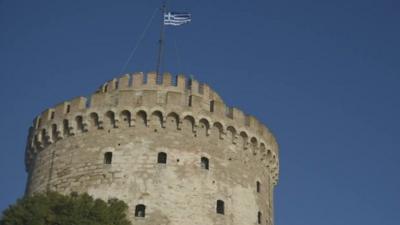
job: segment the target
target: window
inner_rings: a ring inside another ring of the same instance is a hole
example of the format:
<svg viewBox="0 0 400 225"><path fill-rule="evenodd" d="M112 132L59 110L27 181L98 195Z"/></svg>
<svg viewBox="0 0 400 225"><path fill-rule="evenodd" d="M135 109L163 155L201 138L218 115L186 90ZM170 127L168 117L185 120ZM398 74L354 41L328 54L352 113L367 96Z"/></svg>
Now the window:
<svg viewBox="0 0 400 225"><path fill-rule="evenodd" d="M112 152L106 152L104 155L104 164L111 164L112 162Z"/></svg>
<svg viewBox="0 0 400 225"><path fill-rule="evenodd" d="M118 79L115 83L115 89L118 89L119 87L119 83Z"/></svg>
<svg viewBox="0 0 400 225"><path fill-rule="evenodd" d="M107 122L110 127L115 128L116 128L116 126L115 113L112 111L108 111L105 115L106 119L107 117Z"/></svg>
<svg viewBox="0 0 400 225"><path fill-rule="evenodd" d="M138 204L140 205L136 205L135 210L135 217L145 217L145 210L146 206L142 204Z"/></svg>
<svg viewBox="0 0 400 225"><path fill-rule="evenodd" d="M216 209L217 214L221 214L224 215L224 201L220 200L217 200L217 204Z"/></svg>
<svg viewBox="0 0 400 225"><path fill-rule="evenodd" d="M163 152L159 152L158 155L157 163L158 162L160 164L166 164L167 160L167 154Z"/></svg>
<svg viewBox="0 0 400 225"><path fill-rule="evenodd" d="M69 125L69 121L65 119L64 121L63 119L63 134L67 136L70 135Z"/></svg>
<svg viewBox="0 0 400 225"><path fill-rule="evenodd" d="M53 110L51 113L51 119L54 119L55 115L55 112Z"/></svg>
<svg viewBox="0 0 400 225"><path fill-rule="evenodd" d="M192 95L190 95L189 98L188 102L188 106L191 107L192 105Z"/></svg>
<svg viewBox="0 0 400 225"><path fill-rule="evenodd" d="M261 185L259 181L257 181L256 184L256 189L259 194L260 191L260 185Z"/></svg>
<svg viewBox="0 0 400 225"><path fill-rule="evenodd" d="M201 157L201 168L208 170L209 168L209 162L208 158L205 157Z"/></svg>
<svg viewBox="0 0 400 225"><path fill-rule="evenodd" d="M41 133L43 143L46 143L47 139L46 131L44 128Z"/></svg>
<svg viewBox="0 0 400 225"><path fill-rule="evenodd" d="M70 107L71 109L70 105L67 105L66 112L67 113L71 112L70 111Z"/></svg>
<svg viewBox="0 0 400 225"><path fill-rule="evenodd" d="M260 212L258 212L258 224L261 224L262 218L262 213Z"/></svg>
<svg viewBox="0 0 400 225"><path fill-rule="evenodd" d="M127 110L125 110L121 112L120 117L125 123L126 124L130 127L131 125L131 113Z"/></svg>
<svg viewBox="0 0 400 225"><path fill-rule="evenodd" d="M52 138L54 141L57 140L58 133L57 130L57 125L56 124L52 124Z"/></svg>
<svg viewBox="0 0 400 225"><path fill-rule="evenodd" d="M77 129L82 132L84 132L83 116L82 118L82 116L78 116L74 119L76 120Z"/></svg>
<svg viewBox="0 0 400 225"><path fill-rule="evenodd" d="M93 127L99 128L100 123L99 122L99 117L97 113L94 112L90 114L90 125Z"/></svg>

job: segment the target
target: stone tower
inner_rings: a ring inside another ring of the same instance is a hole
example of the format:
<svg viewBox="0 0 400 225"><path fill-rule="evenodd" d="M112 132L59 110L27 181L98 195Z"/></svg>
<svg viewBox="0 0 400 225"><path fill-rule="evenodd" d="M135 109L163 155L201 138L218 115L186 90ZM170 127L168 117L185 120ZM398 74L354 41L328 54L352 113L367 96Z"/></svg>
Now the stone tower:
<svg viewBox="0 0 400 225"><path fill-rule="evenodd" d="M28 139L25 164L28 175L26 195L51 190L66 194L73 192L87 192L95 197L106 199L115 197L125 201L129 207L128 215L133 224L154 225L201 225L208 224L245 225L254 224L273 225L273 190L277 182L279 170L278 147L274 137L268 129L255 118L247 115L238 109L227 107L219 95L208 86L180 75L175 77L165 73L159 80L155 73L136 73L111 80L100 87L89 99L78 97L46 110L35 119Z"/></svg>

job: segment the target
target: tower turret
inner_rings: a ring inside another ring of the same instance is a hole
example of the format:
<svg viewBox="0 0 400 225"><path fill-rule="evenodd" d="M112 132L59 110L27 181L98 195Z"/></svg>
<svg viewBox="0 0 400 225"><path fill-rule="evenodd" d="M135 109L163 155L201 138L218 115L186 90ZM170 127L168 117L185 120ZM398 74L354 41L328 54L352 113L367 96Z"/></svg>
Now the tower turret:
<svg viewBox="0 0 400 225"><path fill-rule="evenodd" d="M126 75L103 84L89 99L78 97L46 110L34 120L28 140L25 163L28 175L26 194L51 190L63 193L78 192L87 192L93 196L105 199L116 197L126 202L130 209L129 216L134 224L169 224L174 225L193 224L228 224L233 225L256 224L273 224L273 189L277 183L279 171L278 146L272 133L254 117L247 115L239 109L226 106L220 96L207 85L180 75L175 77L165 73L159 81L155 73Z"/></svg>

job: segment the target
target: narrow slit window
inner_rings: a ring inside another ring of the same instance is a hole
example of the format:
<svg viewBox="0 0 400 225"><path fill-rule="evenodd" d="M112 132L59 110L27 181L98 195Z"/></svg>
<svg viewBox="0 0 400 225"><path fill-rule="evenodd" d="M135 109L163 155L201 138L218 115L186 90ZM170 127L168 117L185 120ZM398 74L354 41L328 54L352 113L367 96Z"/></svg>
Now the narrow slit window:
<svg viewBox="0 0 400 225"><path fill-rule="evenodd" d="M217 214L221 214L224 215L224 201L220 200L217 200L216 212Z"/></svg>
<svg viewBox="0 0 400 225"><path fill-rule="evenodd" d="M112 152L106 152L104 155L104 164L112 164Z"/></svg>
<svg viewBox="0 0 400 225"><path fill-rule="evenodd" d="M209 159L205 157L201 157L201 168L206 169L204 170L209 170Z"/></svg>
<svg viewBox="0 0 400 225"><path fill-rule="evenodd" d="M145 217L145 212L146 206L142 204L138 204L140 205L136 205L135 210L135 217Z"/></svg>
<svg viewBox="0 0 400 225"><path fill-rule="evenodd" d="M68 105L67 104L66 113L70 113L71 107L72 106Z"/></svg>
<svg viewBox="0 0 400 225"><path fill-rule="evenodd" d="M69 125L69 121L65 119L64 121L63 119L63 134L67 136L70 135Z"/></svg>
<svg viewBox="0 0 400 225"><path fill-rule="evenodd" d="M54 124L52 126L52 136L53 140L57 140L58 133L57 130L57 126L58 125Z"/></svg>
<svg viewBox="0 0 400 225"><path fill-rule="evenodd" d="M45 144L47 140L46 130L44 128L41 133L42 137L42 140Z"/></svg>
<svg viewBox="0 0 400 225"><path fill-rule="evenodd" d="M259 194L261 186L261 185L259 181L257 181L256 184L256 189Z"/></svg>
<svg viewBox="0 0 400 225"><path fill-rule="evenodd" d="M118 79L115 83L115 89L119 89L119 82Z"/></svg>
<svg viewBox="0 0 400 225"><path fill-rule="evenodd" d="M260 212L258 212L258 224L261 224L262 218L262 213Z"/></svg>
<svg viewBox="0 0 400 225"><path fill-rule="evenodd" d="M159 152L158 155L157 163L158 162L160 164L166 164L167 162L167 154L163 152Z"/></svg>
<svg viewBox="0 0 400 225"><path fill-rule="evenodd" d="M188 102L188 106L191 107L192 105L192 95L190 95L189 98Z"/></svg>
<svg viewBox="0 0 400 225"><path fill-rule="evenodd" d="M84 130L83 117L81 116L77 116L75 120L76 120L77 129L82 132L84 132Z"/></svg>

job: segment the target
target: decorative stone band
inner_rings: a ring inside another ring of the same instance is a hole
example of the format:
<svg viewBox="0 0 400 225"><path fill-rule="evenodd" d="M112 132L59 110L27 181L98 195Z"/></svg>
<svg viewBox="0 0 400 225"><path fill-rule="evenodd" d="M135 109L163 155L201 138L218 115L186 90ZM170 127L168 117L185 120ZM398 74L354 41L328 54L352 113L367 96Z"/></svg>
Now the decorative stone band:
<svg viewBox="0 0 400 225"><path fill-rule="evenodd" d="M205 84L199 84L196 80L187 79L180 74L174 81L170 74L163 74L162 81L158 81L155 73L150 73L145 77L141 72L131 75L126 75L118 79L114 79L101 86L97 92L92 95L89 102L85 97L78 97L48 109L35 119L29 133L25 161L27 171L31 166L35 154L58 140L67 138L74 135L84 135L94 129L116 129L120 127L129 127L133 129L137 126L150 127L154 125L165 129L166 120L171 116L176 122L176 129L180 130L184 126L190 126L194 136L202 133L206 136L216 136L220 139L227 139L233 144L241 146L244 151L248 151L252 154L271 171L274 184L277 183L279 171L278 146L274 137L268 129L254 117L246 115L238 109L227 107L217 93L212 90Z"/></svg>

